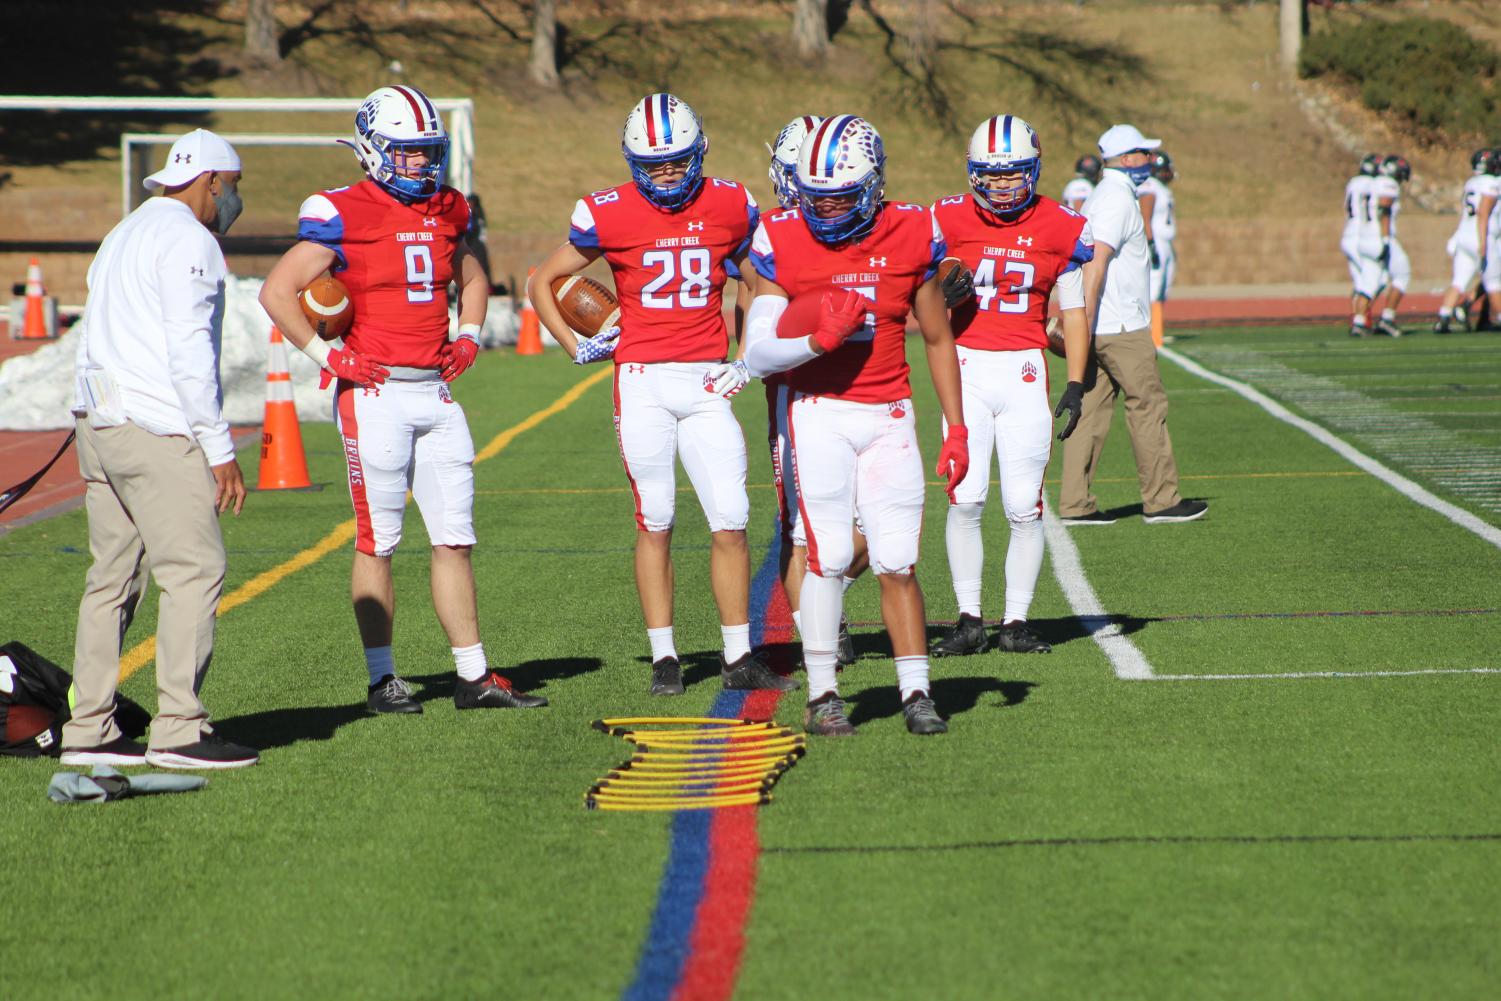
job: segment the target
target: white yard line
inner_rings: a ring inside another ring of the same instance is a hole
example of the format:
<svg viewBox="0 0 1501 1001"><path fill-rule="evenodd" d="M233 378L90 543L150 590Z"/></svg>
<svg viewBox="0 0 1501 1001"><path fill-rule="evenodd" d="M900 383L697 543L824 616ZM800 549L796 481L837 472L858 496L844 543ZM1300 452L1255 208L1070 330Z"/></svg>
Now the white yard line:
<svg viewBox="0 0 1501 1001"><path fill-rule="evenodd" d="M1466 674L1501 674L1501 668L1458 668L1454 669L1434 669L1395 671L1362 671L1298 672L1263 674L1204 674L1156 675L1144 680L1161 681L1199 681L1305 679L1338 679Z"/></svg>
<svg viewBox="0 0 1501 1001"><path fill-rule="evenodd" d="M1045 503L1043 517L1046 542L1050 554L1052 570L1070 607L1086 631L1107 657L1116 676L1124 680L1149 680L1154 678L1153 669L1142 653L1109 617L1084 573L1078 548L1049 505Z"/></svg>

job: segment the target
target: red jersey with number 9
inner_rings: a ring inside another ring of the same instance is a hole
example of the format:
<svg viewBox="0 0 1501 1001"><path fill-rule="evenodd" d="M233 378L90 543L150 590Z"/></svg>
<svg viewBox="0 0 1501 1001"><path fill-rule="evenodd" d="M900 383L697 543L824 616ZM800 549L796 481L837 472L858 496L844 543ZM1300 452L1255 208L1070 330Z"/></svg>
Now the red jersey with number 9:
<svg viewBox="0 0 1501 1001"><path fill-rule="evenodd" d="M752 242L751 260L757 271L795 298L836 287L854 290L874 301L865 326L836 349L785 372L786 383L796 391L866 403L891 403L911 396L905 341L906 322L918 289L934 274L945 253L945 239L927 206L888 200L870 233L858 242L831 246L814 239L797 208L766 217Z"/></svg>
<svg viewBox="0 0 1501 1001"><path fill-rule="evenodd" d="M358 184L309 196L300 209L298 239L328 247L338 256L332 270L348 289L356 313L352 328L344 338L346 346L383 364L435 369L441 367L440 350L449 342L449 284L453 279L454 254L468 227L470 212L466 198L455 189L443 185L431 198L410 203L401 202L368 179Z"/></svg>
<svg viewBox="0 0 1501 1001"><path fill-rule="evenodd" d="M633 182L593 193L577 202L570 223L569 241L582 252L602 252L611 268L621 312L621 332L613 360L618 364L633 363L724 361L728 352L728 334L721 311L727 259L744 251L760 217L754 199L740 183L707 176L698 195L682 209L671 213L644 198Z"/></svg>
<svg viewBox="0 0 1501 1001"><path fill-rule="evenodd" d="M1045 325L1050 293L1059 276L1093 258L1093 244L1085 217L1041 194L1012 220L980 208L968 193L940 199L932 208L947 241L949 254L960 259L974 274L975 296L952 311L951 323L958 344L978 350L1021 350L1047 347Z"/></svg>

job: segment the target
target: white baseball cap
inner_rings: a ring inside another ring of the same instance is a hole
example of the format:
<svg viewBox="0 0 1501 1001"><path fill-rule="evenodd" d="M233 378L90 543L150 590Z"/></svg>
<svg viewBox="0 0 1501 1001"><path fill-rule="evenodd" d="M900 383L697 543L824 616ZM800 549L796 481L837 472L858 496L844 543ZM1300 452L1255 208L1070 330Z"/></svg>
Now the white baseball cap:
<svg viewBox="0 0 1501 1001"><path fill-rule="evenodd" d="M1137 150L1152 150L1161 146L1161 139L1147 139L1135 126L1128 124L1116 124L1101 135L1098 144L1100 155L1103 159L1110 159Z"/></svg>
<svg viewBox="0 0 1501 1001"><path fill-rule="evenodd" d="M167 154L165 167L144 179L143 186L150 190L187 184L203 173L211 171L229 172L241 170L241 161L236 151L227 141L210 131L199 128L175 140Z"/></svg>

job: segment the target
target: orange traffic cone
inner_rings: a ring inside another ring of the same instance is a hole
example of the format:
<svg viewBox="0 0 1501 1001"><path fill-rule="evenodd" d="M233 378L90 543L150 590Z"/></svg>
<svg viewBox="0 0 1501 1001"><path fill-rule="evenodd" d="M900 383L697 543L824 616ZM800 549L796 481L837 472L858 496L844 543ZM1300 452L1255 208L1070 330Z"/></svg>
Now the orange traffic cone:
<svg viewBox="0 0 1501 1001"><path fill-rule="evenodd" d="M284 340L279 330L273 326L271 330L267 380L267 397L264 416L260 468L257 489L262 490L293 489L307 489L311 487L294 399Z"/></svg>
<svg viewBox="0 0 1501 1001"><path fill-rule="evenodd" d="M516 351L517 355L533 355L542 354L544 350L541 340L539 318L528 297L524 297L521 312L521 318ZM528 287L535 272L535 268L528 268Z"/></svg>
<svg viewBox="0 0 1501 1001"><path fill-rule="evenodd" d="M20 338L25 339L44 339L54 336L54 331L50 330L47 321L45 297L40 264L36 257L32 257L29 262L27 274L24 320Z"/></svg>
<svg viewBox="0 0 1501 1001"><path fill-rule="evenodd" d="M1150 326L1152 338L1155 346L1160 349L1164 344L1164 310L1163 303L1159 301L1152 301L1151 306L1151 319Z"/></svg>

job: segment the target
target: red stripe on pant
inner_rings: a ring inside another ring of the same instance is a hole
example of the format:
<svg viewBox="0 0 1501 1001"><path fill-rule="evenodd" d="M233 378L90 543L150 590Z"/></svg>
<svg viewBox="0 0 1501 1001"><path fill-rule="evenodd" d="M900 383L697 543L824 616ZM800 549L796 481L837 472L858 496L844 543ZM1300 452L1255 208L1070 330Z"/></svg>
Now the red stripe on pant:
<svg viewBox="0 0 1501 1001"><path fill-rule="evenodd" d="M786 479L791 473L789 456L780 454L780 436L778 432L779 417L778 398L780 390L776 382L767 382L765 386L768 408L768 443L772 458L778 507L778 521L779 531L784 545L790 544L794 521L793 514L787 500Z"/></svg>
<svg viewBox="0 0 1501 1001"><path fill-rule="evenodd" d="M639 531L646 531L641 502L635 479L631 474L625 451L621 429L620 365L615 365L612 383L614 424L623 467L632 491L637 526Z"/></svg>
<svg viewBox="0 0 1501 1001"><path fill-rule="evenodd" d="M338 412L340 416L340 429L346 461L351 498L356 520L356 551L373 556L376 552L373 526L359 451L358 423L355 405L355 391L358 387L354 383L340 380L336 387Z"/></svg>

